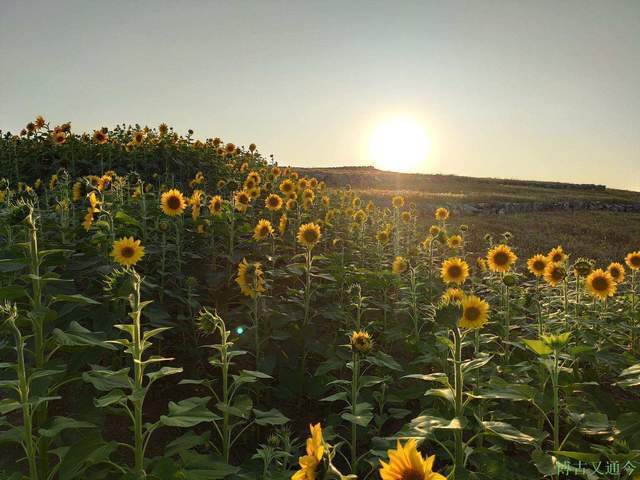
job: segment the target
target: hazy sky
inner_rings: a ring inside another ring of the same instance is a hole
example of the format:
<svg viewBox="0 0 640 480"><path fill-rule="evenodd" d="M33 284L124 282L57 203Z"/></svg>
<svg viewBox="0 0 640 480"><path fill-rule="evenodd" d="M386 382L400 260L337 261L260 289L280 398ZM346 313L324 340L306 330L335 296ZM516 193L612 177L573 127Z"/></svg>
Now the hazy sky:
<svg viewBox="0 0 640 480"><path fill-rule="evenodd" d="M640 0L556 1L269 1L26 1L0 0L0 129L16 132L39 113L55 123L71 120L75 132L123 122L156 125L164 121L182 131L192 127L200 138L215 136L240 144L257 143L263 154L274 153L279 163L305 166L373 164L369 150L371 132L384 120L401 115L418 121L427 131L433 147L419 171L469 175L600 183L640 191Z"/></svg>

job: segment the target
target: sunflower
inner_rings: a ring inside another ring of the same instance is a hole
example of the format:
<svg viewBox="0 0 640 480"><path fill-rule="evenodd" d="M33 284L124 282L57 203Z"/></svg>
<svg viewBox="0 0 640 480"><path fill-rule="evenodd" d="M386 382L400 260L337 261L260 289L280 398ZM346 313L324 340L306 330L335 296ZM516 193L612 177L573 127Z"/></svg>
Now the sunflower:
<svg viewBox="0 0 640 480"><path fill-rule="evenodd" d="M236 152L236 146L232 143L227 143L224 148L225 153L230 155Z"/></svg>
<svg viewBox="0 0 640 480"><path fill-rule="evenodd" d="M565 269L557 263L548 262L543 275L546 282L553 287L557 287L559 283L565 279L566 273Z"/></svg>
<svg viewBox="0 0 640 480"><path fill-rule="evenodd" d="M297 241L301 244L311 250L319 241L321 237L321 231L320 226L314 223L308 223L300 226L298 232L297 237Z"/></svg>
<svg viewBox="0 0 640 480"><path fill-rule="evenodd" d="M310 429L311 437L306 440L306 455L299 457L300 470L292 475L291 480L315 480L317 476L316 471L324 456L325 449L321 426L319 423L315 425L310 425Z"/></svg>
<svg viewBox="0 0 640 480"><path fill-rule="evenodd" d="M197 220L199 218L202 205L202 198L204 194L201 190L194 190L189 200L189 204L192 208L192 216L193 220Z"/></svg>
<svg viewBox="0 0 640 480"><path fill-rule="evenodd" d="M280 183L279 188L282 193L286 195L294 191L295 187L293 181L289 179L285 179Z"/></svg>
<svg viewBox="0 0 640 480"><path fill-rule="evenodd" d="M411 213L408 211L403 211L400 216L401 220L405 223L408 223L411 219Z"/></svg>
<svg viewBox="0 0 640 480"><path fill-rule="evenodd" d="M138 131L134 133L132 141L137 145L139 145L143 142L144 138L144 133L140 131Z"/></svg>
<svg viewBox="0 0 640 480"><path fill-rule="evenodd" d="M383 229L379 231L378 231L376 235L376 239L381 245L387 244L390 238L390 233L387 229Z"/></svg>
<svg viewBox="0 0 640 480"><path fill-rule="evenodd" d="M438 208L435 212L435 219L438 220L443 221L448 219L449 217L449 210L441 207L442 208Z"/></svg>
<svg viewBox="0 0 640 480"><path fill-rule="evenodd" d="M431 225L428 230L429 234L433 236L434 237L438 235L440 233L441 229L439 226L435 225Z"/></svg>
<svg viewBox="0 0 640 480"><path fill-rule="evenodd" d="M236 210L240 212L246 211L251 201L251 197L249 192L243 190L239 191L235 195L235 202Z"/></svg>
<svg viewBox="0 0 640 480"><path fill-rule="evenodd" d="M353 219L356 223L361 224L363 224L367 219L367 215L365 211L361 209L359 210L353 214Z"/></svg>
<svg viewBox="0 0 640 480"><path fill-rule="evenodd" d="M117 263L123 266L134 266L144 255L144 248L141 244L141 240L136 240L132 237L125 237L113 242L113 247L111 255Z"/></svg>
<svg viewBox="0 0 640 480"><path fill-rule="evenodd" d="M463 284L469 276L469 268L467 263L460 258L454 257L456 258L449 258L442 263L441 270L441 277L443 282L448 283Z"/></svg>
<svg viewBox="0 0 640 480"><path fill-rule="evenodd" d="M74 202L78 202L82 199L83 189L82 182L78 181L73 184L72 191L72 199Z"/></svg>
<svg viewBox="0 0 640 480"><path fill-rule="evenodd" d="M456 249L460 247L462 244L463 238L459 235L453 235L447 238L447 246L452 249Z"/></svg>
<svg viewBox="0 0 640 480"><path fill-rule="evenodd" d="M486 272L487 268L487 261L482 257L477 257L476 260L476 265L480 272Z"/></svg>
<svg viewBox="0 0 640 480"><path fill-rule="evenodd" d="M616 282L610 273L601 269L597 269L590 274L585 280L585 284L588 292L594 297L600 300L605 300L609 297L613 296L616 292L617 288Z"/></svg>
<svg viewBox="0 0 640 480"><path fill-rule="evenodd" d="M158 128L160 135L166 135L169 129L169 128L166 123L161 123Z"/></svg>
<svg viewBox="0 0 640 480"><path fill-rule="evenodd" d="M392 199L392 205L393 207L398 209L403 207L405 202L404 198L401 196L394 196Z"/></svg>
<svg viewBox="0 0 640 480"><path fill-rule="evenodd" d="M67 138L64 132L62 131L58 131L53 133L53 140L55 144L61 145L65 143Z"/></svg>
<svg viewBox="0 0 640 480"><path fill-rule="evenodd" d="M463 312L459 322L459 327L467 329L475 329L480 328L488 321L489 305L487 302L474 295L465 296L462 301Z"/></svg>
<svg viewBox="0 0 640 480"><path fill-rule="evenodd" d="M93 223L93 213L90 207L88 210L86 214L82 223L83 227L86 231L89 231Z"/></svg>
<svg viewBox="0 0 640 480"><path fill-rule="evenodd" d="M283 213L280 217L279 222L278 229L281 236L285 234L287 225L288 218L286 214Z"/></svg>
<svg viewBox="0 0 640 480"><path fill-rule="evenodd" d="M93 141L98 144L103 144L107 143L108 139L107 135L100 130L96 130L93 134Z"/></svg>
<svg viewBox="0 0 640 480"><path fill-rule="evenodd" d="M623 282L625 278L625 269L623 265L617 262L613 262L608 266L607 270L614 280L618 284Z"/></svg>
<svg viewBox="0 0 640 480"><path fill-rule="evenodd" d="M631 270L640 270L640 251L634 251L636 252L631 252L626 256L625 261Z"/></svg>
<svg viewBox="0 0 640 480"><path fill-rule="evenodd" d="M281 209L283 205L283 201L281 197L279 195L275 194L271 193L273 194L269 194L265 200L265 206L268 210L273 211L277 211Z"/></svg>
<svg viewBox="0 0 640 480"><path fill-rule="evenodd" d="M425 459L417 449L417 444L415 440L411 439L402 446L399 440L395 450L388 450L389 462L380 461L381 465L379 472L381 480L447 480L445 477L433 471L433 466L435 459L435 454Z"/></svg>
<svg viewBox="0 0 640 480"><path fill-rule="evenodd" d="M179 190L175 189L171 189L161 195L161 208L164 213L169 216L176 216L181 215L184 211L187 205L187 203L183 195Z"/></svg>
<svg viewBox="0 0 640 480"><path fill-rule="evenodd" d="M490 269L495 272L506 273L516 261L517 257L508 245L501 244L490 249L487 255L487 262Z"/></svg>
<svg viewBox="0 0 640 480"><path fill-rule="evenodd" d="M219 215L221 212L223 204L223 200L221 196L219 195L214 195L216 196L212 197L209 203L209 210L212 215Z"/></svg>
<svg viewBox="0 0 640 480"><path fill-rule="evenodd" d="M455 288L449 288L441 295L441 301L446 304L453 303L457 303L462 301L464 297L464 293L461 289Z"/></svg>
<svg viewBox="0 0 640 480"><path fill-rule="evenodd" d="M41 128L45 125L45 121L43 117L40 114L35 120L35 124L36 128L40 129Z"/></svg>
<svg viewBox="0 0 640 480"><path fill-rule="evenodd" d="M371 350L373 342L369 333L365 331L353 331L350 337L350 342L351 348L361 353L367 353Z"/></svg>
<svg viewBox="0 0 640 480"><path fill-rule="evenodd" d="M586 277L592 272L593 268L592 264L588 259L580 258L574 263L573 268L574 274L578 277Z"/></svg>
<svg viewBox="0 0 640 480"><path fill-rule="evenodd" d="M304 190L308 188L308 181L306 178L302 178L298 180L298 184L297 185L299 190Z"/></svg>
<svg viewBox="0 0 640 480"><path fill-rule="evenodd" d="M547 256L550 262L557 263L561 263L565 261L567 256L566 255L562 247L558 246L550 250Z"/></svg>
<svg viewBox="0 0 640 480"><path fill-rule="evenodd" d="M253 238L258 241L263 240L270 236L274 236L273 235L274 230L270 221L265 219L260 219L258 223L254 229L254 233Z"/></svg>
<svg viewBox="0 0 640 480"><path fill-rule="evenodd" d="M537 277L543 276L546 268L549 262L548 257L544 255L540 254L536 254L527 261L527 267L530 272Z"/></svg>
<svg viewBox="0 0 640 480"><path fill-rule="evenodd" d="M249 263L244 258L238 267L237 277L235 281L239 285L242 294L248 297L254 298L261 293L265 291L265 284L260 263L256 262Z"/></svg>
<svg viewBox="0 0 640 480"><path fill-rule="evenodd" d="M401 256L396 256L392 264L392 272L398 275L399 275L405 272L408 268L408 264L406 260Z"/></svg>
<svg viewBox="0 0 640 480"><path fill-rule="evenodd" d="M291 210L295 209L297 205L297 201L293 198L291 198L287 200L286 204L286 208L287 210Z"/></svg>

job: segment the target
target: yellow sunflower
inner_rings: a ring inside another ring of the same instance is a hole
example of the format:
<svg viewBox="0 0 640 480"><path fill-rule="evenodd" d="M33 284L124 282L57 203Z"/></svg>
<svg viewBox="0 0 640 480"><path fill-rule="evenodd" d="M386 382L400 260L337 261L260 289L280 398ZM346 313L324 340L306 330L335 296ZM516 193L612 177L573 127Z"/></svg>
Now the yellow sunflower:
<svg viewBox="0 0 640 480"><path fill-rule="evenodd" d="M441 295L441 301L446 304L453 303L457 303L462 301L464 297L464 293L461 289L457 288L449 288Z"/></svg>
<svg viewBox="0 0 640 480"><path fill-rule="evenodd" d="M287 195L295 190L295 187L293 181L289 179L285 179L280 183L279 188L282 193L286 195Z"/></svg>
<svg viewBox="0 0 640 480"><path fill-rule="evenodd" d="M239 191L235 194L235 206L237 211L242 212L246 211L251 201L251 197L249 192L243 190Z"/></svg>
<svg viewBox="0 0 640 480"><path fill-rule="evenodd" d="M537 254L527 260L527 267L530 272L537 277L540 277L544 275L545 268L546 268L549 261L547 256L541 254Z"/></svg>
<svg viewBox="0 0 640 480"><path fill-rule="evenodd" d="M403 207L405 202L404 198L401 196L394 196L392 199L392 203L393 207L398 209Z"/></svg>
<svg viewBox="0 0 640 480"><path fill-rule="evenodd" d="M315 425L310 425L310 429L311 437L308 438L306 442L306 455L299 457L300 470L292 475L291 480L316 480L317 475L316 471L323 458L325 449L321 426L319 423Z"/></svg>
<svg viewBox="0 0 640 480"><path fill-rule="evenodd" d="M550 262L557 263L561 263L565 261L567 256L566 255L562 247L563 246L557 246L549 251L548 255L547 255Z"/></svg>
<svg viewBox="0 0 640 480"><path fill-rule="evenodd" d="M406 442L404 446L398 440L396 450L388 450L389 462L380 461L381 465L379 472L381 480L446 480L446 477L433 471L433 465L435 461L435 454L425 459L417 449L417 442L412 439Z"/></svg>
<svg viewBox="0 0 640 480"><path fill-rule="evenodd" d="M280 235L284 235L286 231L287 224L288 218L286 214L282 214L280 217L278 227Z"/></svg>
<svg viewBox="0 0 640 480"><path fill-rule="evenodd" d="M600 300L604 300L616 294L617 286L615 281L609 272L601 269L596 269L585 280L585 285L588 292L590 294L594 297Z"/></svg>
<svg viewBox="0 0 640 480"><path fill-rule="evenodd" d="M460 247L461 247L463 240L461 236L459 235L453 235L447 238L447 246L452 249L456 249Z"/></svg>
<svg viewBox="0 0 640 480"><path fill-rule="evenodd" d="M275 194L271 193L273 194L269 194L265 200L265 206L268 210L273 211L277 211L281 209L283 205L283 201L281 197L279 195Z"/></svg>
<svg viewBox="0 0 640 480"><path fill-rule="evenodd" d="M350 342L351 348L361 353L367 353L371 350L373 342L369 333L365 331L353 331L350 337Z"/></svg>
<svg viewBox="0 0 640 480"><path fill-rule="evenodd" d="M171 189L161 195L161 208L164 213L169 216L177 216L182 214L186 208L187 203L183 195L179 190L175 189Z"/></svg>
<svg viewBox="0 0 640 480"><path fill-rule="evenodd" d="M274 230L270 221L265 219L260 219L258 223L254 229L254 233L253 238L258 241L263 240L270 236L274 236L273 235Z"/></svg>
<svg viewBox="0 0 640 480"><path fill-rule="evenodd" d="M401 220L405 223L408 223L411 219L411 213L408 211L403 211L400 216Z"/></svg>
<svg viewBox="0 0 640 480"><path fill-rule="evenodd" d="M297 237L297 241L304 246L311 249L318 243L321 237L321 231L320 226L314 223L308 223L300 226L298 232Z"/></svg>
<svg viewBox="0 0 640 480"><path fill-rule="evenodd" d="M111 255L117 263L123 266L134 266L144 255L144 248L141 244L141 240L136 240L132 237L125 237L113 242L113 247Z"/></svg>
<svg viewBox="0 0 640 480"><path fill-rule="evenodd" d="M607 270L616 283L622 283L625 278L625 269L623 265L617 262L613 262L608 266Z"/></svg>
<svg viewBox="0 0 640 480"><path fill-rule="evenodd" d="M441 268L441 277L444 283L448 283L463 284L469 276L469 268L467 263L460 258L454 257L443 261Z"/></svg>
<svg viewBox="0 0 640 480"><path fill-rule="evenodd" d="M359 210L353 214L353 219L356 223L361 224L363 224L367 219L367 215L365 211L361 209Z"/></svg>
<svg viewBox="0 0 640 480"><path fill-rule="evenodd" d="M405 272L408 268L408 264L406 260L401 256L396 256L392 264L392 272L398 275L399 275Z"/></svg>
<svg viewBox="0 0 640 480"><path fill-rule="evenodd" d="M435 225L431 225L428 230L429 234L434 237L438 235L440 233L441 229L439 226Z"/></svg>
<svg viewBox="0 0 640 480"><path fill-rule="evenodd" d="M463 298L462 302L463 312L459 322L459 327L467 329L475 329L480 328L488 321L489 305L487 302L474 295L470 295Z"/></svg>
<svg viewBox="0 0 640 480"><path fill-rule="evenodd" d="M98 130L94 131L93 136L92 138L94 142L101 145L107 143L108 139L107 135L101 130Z"/></svg>
<svg viewBox="0 0 640 480"><path fill-rule="evenodd" d="M490 269L495 272L506 273L516 261L517 257L508 245L500 244L490 249L487 255L487 262Z"/></svg>
<svg viewBox="0 0 640 480"><path fill-rule="evenodd" d="M260 263L256 262L249 263L244 258L238 267L237 277L235 281L239 286L242 294L248 297L254 298L261 293L265 291L265 284Z"/></svg>
<svg viewBox="0 0 640 480"><path fill-rule="evenodd" d="M565 269L560 265L556 263L549 261L545 268L543 276L546 283L552 286L552 287L556 287L565 279L566 273Z"/></svg>
<svg viewBox="0 0 640 480"><path fill-rule="evenodd" d="M476 260L476 265L480 272L486 272L487 268L487 262L484 258L480 257L477 257Z"/></svg>
<svg viewBox="0 0 640 480"><path fill-rule="evenodd" d="M72 199L74 202L78 202L82 199L83 187L81 182L79 181L78 181L73 184L72 191Z"/></svg>
<svg viewBox="0 0 640 480"><path fill-rule="evenodd" d="M291 198L287 200L286 205L287 210L291 210L295 209L297 205L297 201L293 198Z"/></svg>
<svg viewBox="0 0 640 480"><path fill-rule="evenodd" d="M223 200L221 196L219 195L215 195L217 196L212 197L209 203L209 210L212 215L219 215L221 212L223 204Z"/></svg>
<svg viewBox="0 0 640 480"><path fill-rule="evenodd" d="M448 219L450 214L449 213L448 209L444 208L440 207L442 208L438 208L435 212L435 219L442 221L446 220Z"/></svg>
<svg viewBox="0 0 640 480"><path fill-rule="evenodd" d="M631 252L626 256L625 261L631 270L640 270L640 251L634 251L636 252Z"/></svg>
<svg viewBox="0 0 640 480"><path fill-rule="evenodd" d="M376 239L380 244L385 245L383 244L389 243L388 242L390 238L390 233L387 229L383 229L379 231L378 231L376 235Z"/></svg>

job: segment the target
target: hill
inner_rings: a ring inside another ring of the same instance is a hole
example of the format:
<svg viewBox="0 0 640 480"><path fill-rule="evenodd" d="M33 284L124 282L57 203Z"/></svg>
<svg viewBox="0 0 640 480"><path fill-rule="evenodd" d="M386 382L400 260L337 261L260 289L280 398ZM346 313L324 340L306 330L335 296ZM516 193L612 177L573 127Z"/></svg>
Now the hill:
<svg viewBox="0 0 640 480"><path fill-rule="evenodd" d="M452 211L454 224L464 224L470 227L471 247L478 251L482 250L486 231L496 236L508 230L515 235L526 255L562 244L576 256L586 256L598 252L596 259L621 258L626 252L640 247L640 192L611 189L603 185L470 177L451 175L399 173L378 170L372 167L334 167L330 168L296 168L302 174L324 180L329 187L344 187L349 185L365 200L374 200L378 205L390 204L391 197L399 193L416 205L420 219L428 224L436 207L445 206Z"/></svg>

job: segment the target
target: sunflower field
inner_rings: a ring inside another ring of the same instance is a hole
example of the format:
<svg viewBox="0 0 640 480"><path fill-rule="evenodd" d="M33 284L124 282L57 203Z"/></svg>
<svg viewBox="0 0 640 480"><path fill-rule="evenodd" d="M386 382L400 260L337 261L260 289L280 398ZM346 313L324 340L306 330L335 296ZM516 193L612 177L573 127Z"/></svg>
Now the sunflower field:
<svg viewBox="0 0 640 480"><path fill-rule="evenodd" d="M468 226L454 226L447 205L425 214L398 194L385 204L362 201L350 187L335 188L264 158L253 143L246 148L216 139L198 140L161 124L158 128L123 125L83 134L72 133L70 123L53 127L40 116L18 135L0 134L0 480L183 479L380 479L384 480L596 478L640 479L640 248L604 264L571 255L560 246L524 259L512 234L486 236L482 248L471 248Z"/></svg>

